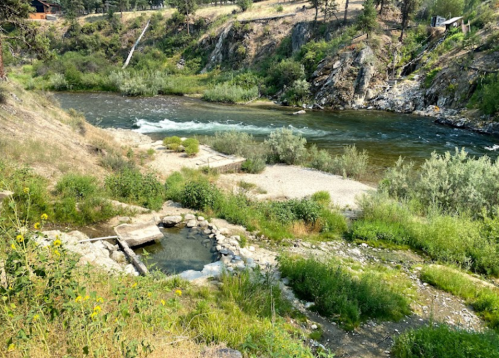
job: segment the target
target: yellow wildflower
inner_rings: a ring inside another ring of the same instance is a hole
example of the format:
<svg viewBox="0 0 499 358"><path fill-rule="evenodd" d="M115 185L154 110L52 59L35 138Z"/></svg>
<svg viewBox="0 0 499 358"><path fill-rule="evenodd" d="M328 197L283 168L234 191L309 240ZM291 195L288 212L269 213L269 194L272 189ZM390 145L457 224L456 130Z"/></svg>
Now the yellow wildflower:
<svg viewBox="0 0 499 358"><path fill-rule="evenodd" d="M151 297L152 295L151 291L150 293L149 291L147 294L148 297Z"/></svg>
<svg viewBox="0 0 499 358"><path fill-rule="evenodd" d="M75 303L76 301L77 303L81 301L83 299L81 298L83 297L79 296L75 299Z"/></svg>
<svg viewBox="0 0 499 358"><path fill-rule="evenodd" d="M27 194L31 191L30 190L28 187L25 187L23 190L24 193Z"/></svg>
<svg viewBox="0 0 499 358"><path fill-rule="evenodd" d="M161 303L164 307L166 303L165 300L162 299L161 302Z"/></svg>
<svg viewBox="0 0 499 358"><path fill-rule="evenodd" d="M13 290L13 286L11 285L10 284L8 289L10 290Z"/></svg>
<svg viewBox="0 0 499 358"><path fill-rule="evenodd" d="M16 248L15 244L12 243L11 246L12 249L15 250L16 250Z"/></svg>
<svg viewBox="0 0 499 358"><path fill-rule="evenodd" d="M90 316L93 320L95 317L96 316L99 314L97 312L93 312Z"/></svg>
<svg viewBox="0 0 499 358"><path fill-rule="evenodd" d="M11 343L8 347L8 351L10 352L15 350L16 347L15 344Z"/></svg>
<svg viewBox="0 0 499 358"><path fill-rule="evenodd" d="M55 255L60 256L60 252L56 249L53 251Z"/></svg>
<svg viewBox="0 0 499 358"><path fill-rule="evenodd" d="M134 288L138 285L137 284L136 282L130 287Z"/></svg>
<svg viewBox="0 0 499 358"><path fill-rule="evenodd" d="M47 220L48 219L48 215L44 213L44 214L41 215L41 220Z"/></svg>
<svg viewBox="0 0 499 358"><path fill-rule="evenodd" d="M34 314L33 320L35 321L39 319L40 317L37 313L35 316Z"/></svg>
<svg viewBox="0 0 499 358"><path fill-rule="evenodd" d="M105 300L101 297L98 297L96 300L96 302L100 302L103 303L104 301Z"/></svg>
<svg viewBox="0 0 499 358"><path fill-rule="evenodd" d="M95 306L94 308L94 312L97 312L97 314L101 312L101 310L102 310L100 306Z"/></svg>
<svg viewBox="0 0 499 358"><path fill-rule="evenodd" d="M175 292L176 295L180 297L182 295L182 291L179 289L178 288Z"/></svg>
<svg viewBox="0 0 499 358"><path fill-rule="evenodd" d="M90 297L91 296L87 295L84 297L84 300L88 300Z"/></svg>
<svg viewBox="0 0 499 358"><path fill-rule="evenodd" d="M57 247L61 245L62 244L61 240L57 238L55 241L54 239L53 246Z"/></svg>
<svg viewBox="0 0 499 358"><path fill-rule="evenodd" d="M23 235L17 235L16 239L17 241L17 242L21 243L25 240L24 239Z"/></svg>
<svg viewBox="0 0 499 358"><path fill-rule="evenodd" d="M34 224L34 228L35 230L39 230L40 228L40 223L38 222Z"/></svg>

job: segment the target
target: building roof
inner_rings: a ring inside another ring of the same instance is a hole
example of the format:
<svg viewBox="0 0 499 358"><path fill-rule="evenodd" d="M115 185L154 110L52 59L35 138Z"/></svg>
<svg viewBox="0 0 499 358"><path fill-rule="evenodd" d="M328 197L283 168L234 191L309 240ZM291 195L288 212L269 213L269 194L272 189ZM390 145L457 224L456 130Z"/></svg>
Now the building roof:
<svg viewBox="0 0 499 358"><path fill-rule="evenodd" d="M463 18L462 16L460 17L455 17L445 21L446 22L443 22L439 25L449 25Z"/></svg>

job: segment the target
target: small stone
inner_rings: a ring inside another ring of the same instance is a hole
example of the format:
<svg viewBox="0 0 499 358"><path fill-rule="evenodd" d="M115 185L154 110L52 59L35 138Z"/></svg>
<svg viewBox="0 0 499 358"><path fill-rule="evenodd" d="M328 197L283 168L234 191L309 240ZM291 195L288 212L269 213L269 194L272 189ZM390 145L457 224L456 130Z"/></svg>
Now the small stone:
<svg viewBox="0 0 499 358"><path fill-rule="evenodd" d="M189 220L186 225L188 228L192 228L196 226L197 225L197 221L193 219L191 220Z"/></svg>
<svg viewBox="0 0 499 358"><path fill-rule="evenodd" d="M249 251L254 252L255 251L255 247L253 246L249 246Z"/></svg>
<svg viewBox="0 0 499 358"><path fill-rule="evenodd" d="M205 229L203 232L203 234L208 235L210 235L211 234L211 230L209 229Z"/></svg>
<svg viewBox="0 0 499 358"><path fill-rule="evenodd" d="M317 330L318 328L319 327L315 324L312 324L311 327L312 330Z"/></svg>
<svg viewBox="0 0 499 358"><path fill-rule="evenodd" d="M138 276L139 274L136 270L134 266L131 264L127 265L126 265L123 271L127 274L129 275Z"/></svg>
<svg viewBox="0 0 499 358"><path fill-rule="evenodd" d="M220 234L224 235L228 235L230 233L228 229L227 228L223 228L219 230L220 232Z"/></svg>
<svg viewBox="0 0 499 358"><path fill-rule="evenodd" d="M202 228L207 227L208 224L207 221L200 221L198 224L198 226Z"/></svg>
<svg viewBox="0 0 499 358"><path fill-rule="evenodd" d="M187 214L184 216L184 220L187 221L196 219L196 217L192 214Z"/></svg>
<svg viewBox="0 0 499 358"><path fill-rule="evenodd" d="M113 251L111 255L111 259L112 259L118 263L123 263L127 261L124 253L120 251Z"/></svg>
<svg viewBox="0 0 499 358"><path fill-rule="evenodd" d="M162 219L162 222L165 227L172 227L178 224L182 221L182 217L180 216L167 216Z"/></svg>
<svg viewBox="0 0 499 358"><path fill-rule="evenodd" d="M206 219L204 217L200 216L198 216L197 219L199 221L203 221Z"/></svg>
<svg viewBox="0 0 499 358"><path fill-rule="evenodd" d="M222 250L222 246L221 245L217 245L216 248L217 251L221 251Z"/></svg>

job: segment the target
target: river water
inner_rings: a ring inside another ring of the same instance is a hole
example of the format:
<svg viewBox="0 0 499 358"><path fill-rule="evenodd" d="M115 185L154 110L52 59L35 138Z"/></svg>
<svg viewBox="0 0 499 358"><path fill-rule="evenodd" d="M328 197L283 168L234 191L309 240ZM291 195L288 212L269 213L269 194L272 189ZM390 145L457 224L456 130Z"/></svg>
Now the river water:
<svg viewBox="0 0 499 358"><path fill-rule="evenodd" d="M352 111L309 111L302 115L291 115L296 109L274 106L243 106L216 104L185 97L163 96L148 98L133 98L107 93L57 93L56 96L64 109L73 108L84 113L88 121L99 126L132 129L138 132L150 135L153 139L161 139L167 136L213 135L215 132L233 130L251 133L257 138L263 138L276 129L285 127L303 135L309 143L315 143L318 147L327 149L333 153L340 153L343 146L355 144L359 149L366 149L369 153L372 163L383 167L391 165L401 156L417 162L429 157L433 151L441 153L463 147L470 154L476 156L488 155L495 158L499 153L485 149L499 143L499 139L494 137L435 124L431 118L377 111L360 110Z"/></svg>

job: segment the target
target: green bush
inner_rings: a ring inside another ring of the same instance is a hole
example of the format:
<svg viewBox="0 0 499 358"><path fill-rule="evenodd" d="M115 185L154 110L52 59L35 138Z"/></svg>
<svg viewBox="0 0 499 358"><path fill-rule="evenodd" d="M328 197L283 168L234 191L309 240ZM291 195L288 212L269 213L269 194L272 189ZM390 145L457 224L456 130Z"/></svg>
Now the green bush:
<svg viewBox="0 0 499 358"><path fill-rule="evenodd" d="M438 67L434 69L433 69L427 73L427 74L424 81L424 86L427 88L431 87L432 83L436 76L441 70L441 69L442 68Z"/></svg>
<svg viewBox="0 0 499 358"><path fill-rule="evenodd" d="M165 187L161 185L154 175L150 173L144 175L136 169L124 169L124 170L109 176L105 178L105 186L111 195L115 199L140 205L153 210L159 210L162 206L165 196Z"/></svg>
<svg viewBox="0 0 499 358"><path fill-rule="evenodd" d="M327 191L318 191L311 196L311 200L312 200L322 205L323 206L328 207L331 202L331 196L329 192Z"/></svg>
<svg viewBox="0 0 499 358"><path fill-rule="evenodd" d="M166 189L166 198L173 201L177 202L181 202L182 198L182 194L185 184L185 180L183 176L180 172L175 172L167 178L165 185Z"/></svg>
<svg viewBox="0 0 499 358"><path fill-rule="evenodd" d="M197 154L199 151L199 142L197 139L193 138L189 138L185 140L184 141L182 144L184 146L186 154L189 156L193 156Z"/></svg>
<svg viewBox="0 0 499 358"><path fill-rule="evenodd" d="M58 194L64 197L70 197L79 200L93 196L97 191L97 182L95 177L76 174L66 174L60 179L56 185L56 190Z"/></svg>
<svg viewBox="0 0 499 358"><path fill-rule="evenodd" d="M495 358L499 357L499 340L498 336L490 332L474 332L456 328L452 328L446 325L435 325L408 331L397 337L393 349L394 357L401 358L476 358L480 357Z"/></svg>
<svg viewBox="0 0 499 358"><path fill-rule="evenodd" d="M236 85L232 85L226 82L225 82L205 91L203 95L203 99L207 101L214 102L236 103L241 102L246 102L254 99L258 97L258 88L255 86L248 89L243 88Z"/></svg>
<svg viewBox="0 0 499 358"><path fill-rule="evenodd" d="M295 81L299 80L303 80L305 76L304 66L297 62L292 59L286 59L275 65L268 71L269 75L267 82L269 85L275 88L275 93L282 89L284 85L291 86Z"/></svg>
<svg viewBox="0 0 499 358"><path fill-rule="evenodd" d="M322 263L312 259L295 259L288 257L281 257L279 261L279 267L283 277L289 278L291 286L299 298L315 303L313 308L322 315L332 318L342 323L348 330L358 326L361 322L371 318L397 320L410 313L409 305L404 296L391 290L385 281L379 277L372 274L365 274L358 278L347 272L334 262Z"/></svg>
<svg viewBox="0 0 499 358"><path fill-rule="evenodd" d="M299 80L295 80L291 86L287 89L282 98L282 100L285 100L289 102L289 104L298 105L306 101L310 94L310 85L304 78Z"/></svg>
<svg viewBox="0 0 499 358"><path fill-rule="evenodd" d="M253 1L251 0L237 0L237 4L243 12L244 12L252 7Z"/></svg>
<svg viewBox="0 0 499 358"><path fill-rule="evenodd" d="M176 152L182 143L182 141L180 137L176 136L171 136L173 137L165 137L163 141L163 145L168 149L175 150Z"/></svg>
<svg viewBox="0 0 499 358"><path fill-rule="evenodd" d="M276 161L288 164L299 164L306 158L307 150L305 146L306 142L306 139L299 135L294 135L292 130L284 128L283 129L272 132L266 142L269 146L272 154Z"/></svg>
<svg viewBox="0 0 499 358"><path fill-rule="evenodd" d="M184 188L181 195L181 202L184 207L186 207L198 210L202 210L206 209L213 208L220 195L220 193L217 188L206 180L201 180L197 181L192 181L187 183Z"/></svg>
<svg viewBox="0 0 499 358"><path fill-rule="evenodd" d="M345 146L343 149L343 154L338 156L334 157L330 165L330 171L335 174L342 175L346 177L362 178L366 173L368 166L369 157L366 151L364 149L362 152L358 151L355 145L351 146Z"/></svg>
<svg viewBox="0 0 499 358"><path fill-rule="evenodd" d="M431 158L426 160L417 172L412 163L406 164L401 158L394 167L389 169L381 183L381 189L389 193L392 197L410 200L417 200L422 206L430 210L437 208L451 214L462 212L468 212L475 216L480 216L484 207L490 214L499 203L499 197L497 193L499 189L499 182L497 178L499 174L499 161L492 161L489 157L485 156L476 159L468 157L464 149L452 155L448 152L443 155L432 153Z"/></svg>

